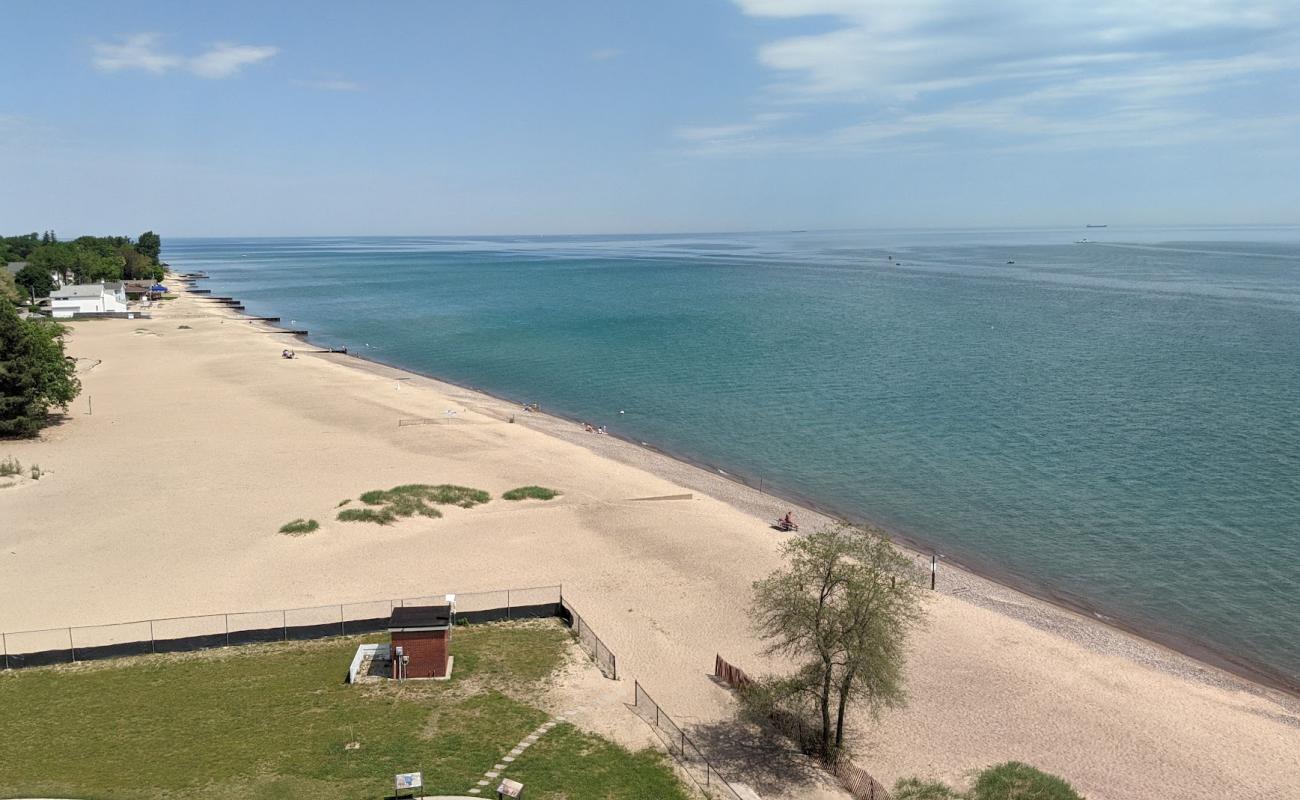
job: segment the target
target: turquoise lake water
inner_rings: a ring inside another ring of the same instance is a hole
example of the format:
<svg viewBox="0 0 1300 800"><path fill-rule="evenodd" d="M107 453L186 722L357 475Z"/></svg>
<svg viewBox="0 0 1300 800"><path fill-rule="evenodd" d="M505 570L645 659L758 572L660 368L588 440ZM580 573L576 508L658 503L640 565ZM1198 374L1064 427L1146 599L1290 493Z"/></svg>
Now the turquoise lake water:
<svg viewBox="0 0 1300 800"><path fill-rule="evenodd" d="M561 237L193 239L165 241L164 257L178 270L208 270L213 293L238 296L252 313L280 315L319 342L475 387L592 423L887 527L940 553L1157 635L1203 644L1219 655L1300 685L1300 228L1082 229L952 232L899 231Z"/></svg>

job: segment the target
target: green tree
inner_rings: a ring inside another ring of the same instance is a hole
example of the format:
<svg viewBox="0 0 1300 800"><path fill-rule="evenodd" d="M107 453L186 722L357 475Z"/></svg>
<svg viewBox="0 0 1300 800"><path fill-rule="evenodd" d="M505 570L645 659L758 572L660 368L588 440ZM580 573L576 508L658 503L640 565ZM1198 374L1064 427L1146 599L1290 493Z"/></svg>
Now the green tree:
<svg viewBox="0 0 1300 800"><path fill-rule="evenodd" d="M146 231L140 235L135 247L136 250L149 259L155 264L159 263L161 248L161 241L160 236L152 231Z"/></svg>
<svg viewBox="0 0 1300 800"><path fill-rule="evenodd" d="M49 244L36 247L30 253L28 258L29 264L35 266L48 274L57 273L64 282L68 281L72 275L76 264L76 255L71 246L64 244Z"/></svg>
<svg viewBox="0 0 1300 800"><path fill-rule="evenodd" d="M7 303L0 303L0 436L33 436L45 423L52 408L64 408L79 392L80 384L75 374L75 363L65 357L62 337L63 327L49 321L20 319L16 308Z"/></svg>
<svg viewBox="0 0 1300 800"><path fill-rule="evenodd" d="M846 711L853 702L863 703L872 714L904 703L903 672L907 634L923 620L920 582L914 564L887 539L864 527L836 524L790 540L782 547L789 566L754 584L755 595L750 614L757 633L768 642L769 652L783 654L802 662L797 674L781 681L783 697L810 697L818 718L815 752L827 760L843 745Z"/></svg>
<svg viewBox="0 0 1300 800"><path fill-rule="evenodd" d="M18 303L22 301L26 295L25 290L18 286L14 275L0 265L0 302L7 301L13 303Z"/></svg>
<svg viewBox="0 0 1300 800"><path fill-rule="evenodd" d="M153 260L130 245L120 245L117 250L124 263L122 274L125 279L138 280L154 279L156 266Z"/></svg>
<svg viewBox="0 0 1300 800"><path fill-rule="evenodd" d="M29 263L20 270L15 277L15 282L21 287L26 297L34 296L38 298L49 295L56 287L55 281L51 278L50 270L33 263Z"/></svg>
<svg viewBox="0 0 1300 800"><path fill-rule="evenodd" d="M72 249L74 262L72 272L77 283L94 283L102 281L109 282L122 280L125 259L109 246L107 253L98 245L74 245Z"/></svg>
<svg viewBox="0 0 1300 800"><path fill-rule="evenodd" d="M18 261L25 260L31 252L39 243L40 236L34 232L29 234L14 236L4 237L3 241L4 247L0 249L5 252L7 261Z"/></svg>

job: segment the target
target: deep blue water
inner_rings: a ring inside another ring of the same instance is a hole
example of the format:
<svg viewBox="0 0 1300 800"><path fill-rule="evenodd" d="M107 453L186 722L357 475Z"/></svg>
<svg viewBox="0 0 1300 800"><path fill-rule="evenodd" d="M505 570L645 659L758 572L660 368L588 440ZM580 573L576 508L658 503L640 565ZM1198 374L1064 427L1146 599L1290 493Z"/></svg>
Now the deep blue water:
<svg viewBox="0 0 1300 800"><path fill-rule="evenodd" d="M208 270L213 293L238 296L252 313L274 313L311 330L313 340L487 390L593 423L871 520L960 559L1139 627L1194 640L1300 683L1300 229L1068 230L450 238L442 237L170 240L163 255L178 270Z"/></svg>

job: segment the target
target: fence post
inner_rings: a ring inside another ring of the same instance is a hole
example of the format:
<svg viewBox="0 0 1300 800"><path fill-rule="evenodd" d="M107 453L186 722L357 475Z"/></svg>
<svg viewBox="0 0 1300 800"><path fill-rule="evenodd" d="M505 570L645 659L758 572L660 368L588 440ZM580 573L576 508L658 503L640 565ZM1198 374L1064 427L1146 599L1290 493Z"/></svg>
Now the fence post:
<svg viewBox="0 0 1300 800"><path fill-rule="evenodd" d="M617 666L616 655L610 651L611 670L613 674L612 679L616 680L618 679Z"/></svg>
<svg viewBox="0 0 1300 800"><path fill-rule="evenodd" d="M339 607L340 611L340 635L346 635L346 632L344 618L344 608L342 603Z"/></svg>
<svg viewBox="0 0 1300 800"><path fill-rule="evenodd" d="M7 635L1 632L0 633L0 641L3 645L4 661L6 671L9 669L9 660L7 650Z"/></svg>
<svg viewBox="0 0 1300 800"><path fill-rule="evenodd" d="M686 757L685 750L685 746L686 738L683 729L680 733L680 746L683 760L684 762Z"/></svg>
<svg viewBox="0 0 1300 800"><path fill-rule="evenodd" d="M507 588L507 619L511 619L511 591Z"/></svg>
<svg viewBox="0 0 1300 800"><path fill-rule="evenodd" d="M72 630L70 626L68 630L70 646L72 658L72 662L76 664L75 644L73 640Z"/></svg>
<svg viewBox="0 0 1300 800"><path fill-rule="evenodd" d="M156 653L154 634L154 626L152 618L149 622L150 631L150 635L151 653Z"/></svg>
<svg viewBox="0 0 1300 800"><path fill-rule="evenodd" d="M225 623L225 634L226 646L230 646L230 637L229 626L228 613L223 615Z"/></svg>
<svg viewBox="0 0 1300 800"><path fill-rule="evenodd" d="M282 634L283 636L282 641L287 641L287 610L282 610Z"/></svg>

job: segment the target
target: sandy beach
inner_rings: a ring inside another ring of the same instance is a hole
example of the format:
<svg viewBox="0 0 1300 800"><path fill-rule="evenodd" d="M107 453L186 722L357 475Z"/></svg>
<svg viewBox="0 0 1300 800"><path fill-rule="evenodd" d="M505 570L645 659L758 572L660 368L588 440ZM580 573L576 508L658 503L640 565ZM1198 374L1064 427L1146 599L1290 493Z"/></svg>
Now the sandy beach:
<svg viewBox="0 0 1300 800"><path fill-rule="evenodd" d="M558 583L615 653L628 691L635 677L722 762L718 765L770 797L840 796L791 758L771 760L731 733L732 697L708 678L716 652L754 674L782 666L765 658L745 615L751 583L779 566L780 535L768 525L786 503L682 462L467 389L343 355L310 354L302 343L193 295L181 295L145 319L76 322L68 339L69 354L81 359L83 390L64 421L34 441L0 441L0 455L39 465L46 475L0 490L0 630L7 631ZM873 722L858 720L855 759L886 785L913 774L964 784L971 771L998 761L1022 760L1065 777L1092 800L1139 798L1295 798L1300 784L1300 702L1098 622L947 566L928 601L930 624L915 636L909 670L910 705ZM500 493L534 483L562 490L560 499L444 509L445 518L405 520L388 527L334 521L338 504L367 490L416 483L455 483ZM299 538L276 533L281 524L299 517L320 520L321 530ZM279 358L284 347L297 348L297 359ZM432 424L398 426L412 417ZM690 499L646 500L689 493Z"/></svg>

